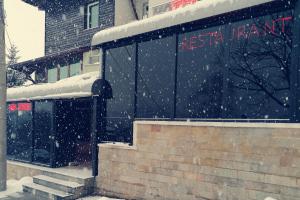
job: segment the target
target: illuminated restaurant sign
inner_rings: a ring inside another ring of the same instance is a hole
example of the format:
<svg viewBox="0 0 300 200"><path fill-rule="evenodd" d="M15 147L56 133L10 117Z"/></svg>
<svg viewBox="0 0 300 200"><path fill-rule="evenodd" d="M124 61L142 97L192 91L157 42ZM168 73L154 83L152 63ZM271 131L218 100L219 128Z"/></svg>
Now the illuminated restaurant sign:
<svg viewBox="0 0 300 200"><path fill-rule="evenodd" d="M151 9L153 9L153 15L157 15L166 12L178 9L179 8L185 7L187 5L196 3L196 2L200 0L172 0L166 3L155 6Z"/></svg>
<svg viewBox="0 0 300 200"><path fill-rule="evenodd" d="M268 20L263 23L263 25L259 25L253 21L253 23L241 24L239 26L235 26L230 28L231 33L230 34L231 36L226 40L232 41L236 40L251 39L257 38L264 37L268 35L274 35L274 36L286 33L286 26L288 22L292 21L293 18L290 16L285 17L280 17L272 20ZM196 35L192 35L188 37L184 37L181 43L181 50L192 50L207 47L212 47L224 43L226 39L224 29L220 29L215 31L204 32Z"/></svg>

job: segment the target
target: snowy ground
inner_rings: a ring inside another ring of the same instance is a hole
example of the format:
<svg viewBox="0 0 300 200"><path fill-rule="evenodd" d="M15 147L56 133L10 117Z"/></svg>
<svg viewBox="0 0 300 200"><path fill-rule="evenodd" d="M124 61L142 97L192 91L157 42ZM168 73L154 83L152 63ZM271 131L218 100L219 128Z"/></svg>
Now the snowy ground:
<svg viewBox="0 0 300 200"><path fill-rule="evenodd" d="M122 199L109 198L105 197L97 196L92 196L94 197L87 197L79 199L80 200L124 200Z"/></svg>
<svg viewBox="0 0 300 200"><path fill-rule="evenodd" d="M7 183L7 190L3 192L0 192L0 199L3 199L9 197L17 196L19 195L18 193L22 192L22 185L25 183L31 183L32 181L32 177L25 177L20 180L8 180Z"/></svg>

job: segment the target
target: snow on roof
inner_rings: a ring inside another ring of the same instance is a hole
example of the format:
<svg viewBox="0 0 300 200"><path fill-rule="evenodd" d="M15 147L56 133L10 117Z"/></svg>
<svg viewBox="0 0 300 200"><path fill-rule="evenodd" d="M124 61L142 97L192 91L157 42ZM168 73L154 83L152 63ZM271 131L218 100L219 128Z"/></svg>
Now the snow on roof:
<svg viewBox="0 0 300 200"><path fill-rule="evenodd" d="M28 100L51 99L61 99L74 98L87 97L92 95L92 91L91 91L93 83L99 78L99 72L92 72L72 77L61 80L54 83L48 83L17 87L13 88L9 88L7 91L7 101L16 101Z"/></svg>
<svg viewBox="0 0 300 200"><path fill-rule="evenodd" d="M202 0L193 5L189 5L183 8L145 19L144 20L136 21L123 25L103 30L97 33L93 37L92 42L92 46L99 45L108 42L132 36L144 33L185 23L218 15L242 9L255 6L266 3L271 2L276 0Z"/></svg>

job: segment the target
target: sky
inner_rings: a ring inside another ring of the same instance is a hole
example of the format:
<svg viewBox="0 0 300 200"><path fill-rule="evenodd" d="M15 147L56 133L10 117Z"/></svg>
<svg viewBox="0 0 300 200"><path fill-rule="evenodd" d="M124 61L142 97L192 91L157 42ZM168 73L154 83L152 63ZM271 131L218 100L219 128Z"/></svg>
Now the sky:
<svg viewBox="0 0 300 200"><path fill-rule="evenodd" d="M10 46L9 38L11 43L16 45L19 51L19 55L20 57L19 62L28 60L43 56L44 54L44 36L45 32L44 29L45 25L44 20L45 19L43 11L39 11L37 8L25 3L20 0L4 0L4 7L6 14L6 29L8 34L6 34L6 45L8 49Z"/></svg>

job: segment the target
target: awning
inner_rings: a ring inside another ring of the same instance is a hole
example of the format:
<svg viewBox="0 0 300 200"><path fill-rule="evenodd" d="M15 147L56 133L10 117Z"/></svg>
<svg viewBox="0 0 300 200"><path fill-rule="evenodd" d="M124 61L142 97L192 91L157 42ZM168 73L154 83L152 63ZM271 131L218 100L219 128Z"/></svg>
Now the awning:
<svg viewBox="0 0 300 200"><path fill-rule="evenodd" d="M68 49L68 50L55 53L51 54L41 57L26 61L14 64L9 67L11 68L29 74L33 73L35 71L45 67L46 66L53 65L53 63L58 63L63 61L67 61L71 58L77 55L90 50L90 47L77 47L79 48Z"/></svg>
<svg viewBox="0 0 300 200"><path fill-rule="evenodd" d="M194 21L211 17L255 6L275 1L276 0L202 0L193 5L189 5L184 8L147 18L139 21L135 21L124 25L106 29L99 32L95 34L92 40L92 46L95 46L121 39L157 30L178 25Z"/></svg>
<svg viewBox="0 0 300 200"><path fill-rule="evenodd" d="M92 72L89 73L72 77L61 80L54 83L48 83L17 87L13 88L9 88L7 91L7 101L11 102L12 101L22 101L35 100L58 99L73 99L77 98L90 97L93 95L104 95L104 98L112 98L112 93L110 85L105 80L99 79L99 72Z"/></svg>

